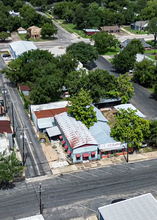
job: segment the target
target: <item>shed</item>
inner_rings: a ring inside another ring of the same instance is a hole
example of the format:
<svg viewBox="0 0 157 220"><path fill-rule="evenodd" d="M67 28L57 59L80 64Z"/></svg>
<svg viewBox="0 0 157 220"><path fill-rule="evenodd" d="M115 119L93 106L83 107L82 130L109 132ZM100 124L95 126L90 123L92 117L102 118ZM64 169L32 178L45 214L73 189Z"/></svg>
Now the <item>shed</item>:
<svg viewBox="0 0 157 220"><path fill-rule="evenodd" d="M121 32L120 31L120 26L119 28L116 24L115 26L104 26L100 27L100 28L101 31L105 31L111 33Z"/></svg>
<svg viewBox="0 0 157 220"><path fill-rule="evenodd" d="M58 140L59 136L60 134L61 136L61 133L58 127L56 126L46 129L46 131L48 135L49 138L52 139L50 138L55 138L56 139L57 138Z"/></svg>
<svg viewBox="0 0 157 220"><path fill-rule="evenodd" d="M14 59L19 58L17 57L21 55L25 52L27 52L31 50L36 50L37 48L34 44L33 42L29 41L17 41L15 42L9 43L9 47L10 51L11 54Z"/></svg>
<svg viewBox="0 0 157 220"><path fill-rule="evenodd" d="M17 29L19 35L20 34L26 34L27 32L27 30L21 27Z"/></svg>
<svg viewBox="0 0 157 220"><path fill-rule="evenodd" d="M40 38L41 32L41 28L40 28L36 26L32 26L27 29L27 33L29 33L31 38L35 39Z"/></svg>
<svg viewBox="0 0 157 220"><path fill-rule="evenodd" d="M156 199L152 196L153 195L149 193L147 194L142 195L132 198L122 201L112 204L98 208L99 216L99 220L144 220L157 220L157 203Z"/></svg>
<svg viewBox="0 0 157 220"><path fill-rule="evenodd" d="M19 87L19 91L25 95L26 96L28 96L30 91L31 91L30 87L26 85L22 85L20 84L18 85Z"/></svg>
<svg viewBox="0 0 157 220"><path fill-rule="evenodd" d="M90 35L92 35L100 32L100 30L96 29L83 29L84 33L89 36Z"/></svg>

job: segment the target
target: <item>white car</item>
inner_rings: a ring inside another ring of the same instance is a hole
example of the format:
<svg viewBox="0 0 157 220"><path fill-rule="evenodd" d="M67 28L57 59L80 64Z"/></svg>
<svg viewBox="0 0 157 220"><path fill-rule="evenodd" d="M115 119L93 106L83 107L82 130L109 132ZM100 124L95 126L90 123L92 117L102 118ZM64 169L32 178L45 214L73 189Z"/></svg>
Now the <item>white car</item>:
<svg viewBox="0 0 157 220"><path fill-rule="evenodd" d="M131 75L134 71L134 69L130 70L129 71L129 72Z"/></svg>

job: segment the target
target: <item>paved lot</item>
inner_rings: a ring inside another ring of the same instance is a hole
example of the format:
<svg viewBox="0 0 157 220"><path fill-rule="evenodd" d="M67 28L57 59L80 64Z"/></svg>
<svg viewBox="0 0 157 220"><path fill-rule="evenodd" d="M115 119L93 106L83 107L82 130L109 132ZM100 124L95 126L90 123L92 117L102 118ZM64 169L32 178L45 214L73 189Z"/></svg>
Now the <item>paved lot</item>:
<svg viewBox="0 0 157 220"><path fill-rule="evenodd" d="M68 174L44 180L41 180L43 192L42 193L42 201L44 205L44 209L43 214L46 220L68 220L77 218L86 219L87 217L97 213L97 208L104 205L110 204L113 199L120 198L128 198L150 192L157 198L157 176L156 172L157 168L157 160L152 160L150 161L145 161L137 163L126 164L116 165L118 166L112 165L107 167L89 170L76 173ZM39 213L39 182L28 182L18 183L13 190L0 191L0 207L1 219L6 220L11 220L20 218L24 216L28 216Z"/></svg>

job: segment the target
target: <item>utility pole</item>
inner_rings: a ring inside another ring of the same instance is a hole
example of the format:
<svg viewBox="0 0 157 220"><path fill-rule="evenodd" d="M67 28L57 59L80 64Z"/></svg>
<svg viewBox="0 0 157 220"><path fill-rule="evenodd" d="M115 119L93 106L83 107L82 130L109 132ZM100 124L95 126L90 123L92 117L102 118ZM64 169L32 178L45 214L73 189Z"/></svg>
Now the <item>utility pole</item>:
<svg viewBox="0 0 157 220"><path fill-rule="evenodd" d="M128 164L129 160L129 152L128 139L128 132L127 134L127 157L126 161Z"/></svg>
<svg viewBox="0 0 157 220"><path fill-rule="evenodd" d="M39 185L39 204L40 210L40 214L42 214L42 194L41 196L42 191L41 182Z"/></svg>
<svg viewBox="0 0 157 220"><path fill-rule="evenodd" d="M15 130L14 121L14 116L13 107L13 103L11 101L11 108L12 114L12 118L13 130L14 135L15 134Z"/></svg>
<svg viewBox="0 0 157 220"><path fill-rule="evenodd" d="M23 126L22 139L22 143L23 149L22 156L23 154L22 159L22 163L24 167L25 164L25 158L24 147L25 149L24 140L24 128Z"/></svg>
<svg viewBox="0 0 157 220"><path fill-rule="evenodd" d="M6 99L6 91L5 87L3 87L2 92L2 94L4 94L3 98L4 96L4 112L7 113Z"/></svg>

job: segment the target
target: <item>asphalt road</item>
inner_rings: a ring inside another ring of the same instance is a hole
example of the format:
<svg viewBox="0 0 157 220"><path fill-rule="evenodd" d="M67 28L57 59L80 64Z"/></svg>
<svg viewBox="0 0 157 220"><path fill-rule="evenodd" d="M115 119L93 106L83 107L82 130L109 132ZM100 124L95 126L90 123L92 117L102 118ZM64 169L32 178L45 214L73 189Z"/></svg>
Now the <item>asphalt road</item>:
<svg viewBox="0 0 157 220"><path fill-rule="evenodd" d="M145 115L146 115L148 119L155 118L153 119L157 119L157 96L152 95L152 93L148 91L148 90L141 86L135 83L134 84L134 88L135 96L131 99L130 103L131 103L140 111ZM108 70L110 73L115 75L115 77L118 77L120 73L117 69L116 71L112 64L105 59L100 56L99 57L97 61L95 62L97 66L97 68Z"/></svg>
<svg viewBox="0 0 157 220"><path fill-rule="evenodd" d="M0 87L5 86L6 94L6 102L9 116L13 126L13 122L12 118L14 117L14 126L16 134L16 138L22 158L23 156L23 150L24 152L24 160L26 160L26 177L28 178L38 176L51 174L50 168L47 162L47 161L40 144L38 140L35 132L33 128L30 120L23 106L23 104L16 89L5 77L0 74ZM5 66L3 62L1 56L0 58L0 70L2 70ZM24 137L24 145L23 142L23 135ZM12 112L12 108L13 110L13 115Z"/></svg>
<svg viewBox="0 0 157 220"><path fill-rule="evenodd" d="M68 220L80 217L80 219L84 219L87 217L97 213L97 208L104 205L110 204L113 199L120 198L128 198L150 192L157 198L157 160L146 161L137 163L114 165L106 167L68 174L41 181L43 191L42 194L42 202L44 206L43 213L45 220ZM4 220L11 220L37 214L39 213L39 182L25 182L21 183L18 183L13 190L0 191L0 218Z"/></svg>

